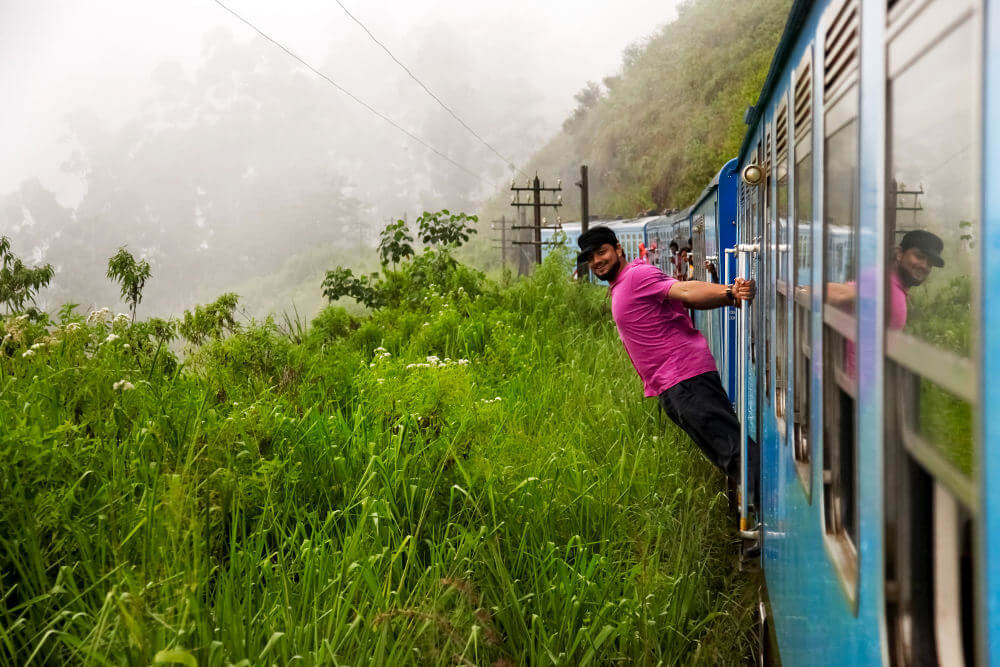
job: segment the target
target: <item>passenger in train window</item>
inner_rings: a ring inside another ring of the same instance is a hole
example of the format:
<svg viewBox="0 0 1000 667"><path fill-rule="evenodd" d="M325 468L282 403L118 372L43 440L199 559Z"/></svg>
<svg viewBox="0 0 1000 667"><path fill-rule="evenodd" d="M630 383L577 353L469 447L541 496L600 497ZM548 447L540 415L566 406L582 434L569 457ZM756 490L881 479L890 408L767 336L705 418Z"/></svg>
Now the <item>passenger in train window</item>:
<svg viewBox="0 0 1000 667"><path fill-rule="evenodd" d="M679 244L675 241L671 241L669 245L669 264L671 275L676 276L677 272L679 249Z"/></svg>
<svg viewBox="0 0 1000 667"><path fill-rule="evenodd" d="M628 261L613 230L599 225L578 237L580 263L586 262L597 277L608 282L613 316L625 349L643 383L646 397L657 396L660 404L671 419L687 432L709 460L731 478L738 478L740 467L740 426L723 386L707 341L693 325L686 308L711 309L752 301L755 294L755 281L737 278L733 285L721 285L694 280L682 282L639 260ZM750 464L754 469L757 463L751 459Z"/></svg>
<svg viewBox="0 0 1000 667"><path fill-rule="evenodd" d="M706 259L703 264L704 268L710 277L712 283L719 283L718 271L716 265L712 262Z"/></svg>

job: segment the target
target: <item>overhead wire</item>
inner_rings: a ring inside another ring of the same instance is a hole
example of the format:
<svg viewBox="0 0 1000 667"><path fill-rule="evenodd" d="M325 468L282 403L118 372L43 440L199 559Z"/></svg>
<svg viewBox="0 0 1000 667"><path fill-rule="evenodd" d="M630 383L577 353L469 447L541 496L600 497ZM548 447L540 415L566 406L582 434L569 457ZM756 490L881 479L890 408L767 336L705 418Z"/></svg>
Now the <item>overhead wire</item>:
<svg viewBox="0 0 1000 667"><path fill-rule="evenodd" d="M353 14L349 10L340 0L334 0L344 12L356 23L360 26L373 42L383 49L388 56L433 99L473 136L491 151L507 165L527 177L528 175L517 167L512 160L501 153L470 126L452 109L403 63L399 60L385 44L377 38L365 24Z"/></svg>
<svg viewBox="0 0 1000 667"><path fill-rule="evenodd" d="M459 169L491 186L494 185L485 178L452 158L429 143L400 125L389 117L339 84L331 78L259 28L253 23L219 0L212 0L217 4L252 29L259 35L276 46L315 74L323 79L356 102L410 138Z"/></svg>

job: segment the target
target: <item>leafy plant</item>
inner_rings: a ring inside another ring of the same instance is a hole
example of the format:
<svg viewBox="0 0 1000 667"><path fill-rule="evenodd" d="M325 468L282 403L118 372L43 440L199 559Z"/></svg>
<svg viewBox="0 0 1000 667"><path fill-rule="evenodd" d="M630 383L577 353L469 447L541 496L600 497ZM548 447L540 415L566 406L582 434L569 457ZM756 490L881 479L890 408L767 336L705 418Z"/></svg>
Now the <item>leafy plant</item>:
<svg viewBox="0 0 1000 667"><path fill-rule="evenodd" d="M48 285L54 275L54 270L50 263L37 267L28 267L11 250L10 240L5 236L0 236L0 303L4 303L7 313L16 313L22 311L26 305L34 304L36 295L38 291Z"/></svg>
<svg viewBox="0 0 1000 667"><path fill-rule="evenodd" d="M150 264L145 260L137 261L131 253L124 247L120 247L117 253L109 259L108 264L107 277L118 283L121 291L121 298L127 303L133 324L135 322L137 307L142 298L142 292L146 282L151 276Z"/></svg>
<svg viewBox="0 0 1000 667"><path fill-rule="evenodd" d="M409 231L405 220L400 219L387 225L380 233L378 250L382 265L386 266L391 262L394 266L406 258L413 256L413 238Z"/></svg>
<svg viewBox="0 0 1000 667"><path fill-rule="evenodd" d="M431 213L425 211L417 220L419 235L422 242L427 245L459 247L469 240L471 235L477 233L474 223L478 222L478 217L474 215L468 215L463 212L452 214L447 208L437 212Z"/></svg>
<svg viewBox="0 0 1000 667"><path fill-rule="evenodd" d="M323 294L331 303L345 297L350 297L369 308L376 308L380 305L379 283L378 273L374 273L369 276L363 275L355 276L350 268L338 267L327 272L322 285Z"/></svg>
<svg viewBox="0 0 1000 667"><path fill-rule="evenodd" d="M210 304L196 306L194 311L185 311L178 329L181 336L192 344L199 345L210 339L220 339L227 333L237 331L239 326L234 317L235 310L238 304L239 296L234 293L226 293Z"/></svg>

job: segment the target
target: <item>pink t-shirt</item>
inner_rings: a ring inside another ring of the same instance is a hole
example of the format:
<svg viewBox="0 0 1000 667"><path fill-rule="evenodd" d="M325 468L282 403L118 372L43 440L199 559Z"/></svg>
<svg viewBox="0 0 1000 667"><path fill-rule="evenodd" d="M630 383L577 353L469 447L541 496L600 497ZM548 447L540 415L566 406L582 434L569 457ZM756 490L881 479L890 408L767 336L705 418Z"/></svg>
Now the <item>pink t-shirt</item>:
<svg viewBox="0 0 1000 667"><path fill-rule="evenodd" d="M715 361L704 337L693 325L685 307L678 301L666 297L675 281L657 268L636 259L623 268L610 287L612 312L620 337L631 360L644 385L645 397L656 396L678 383L700 374L717 370Z"/></svg>
<svg viewBox="0 0 1000 667"><path fill-rule="evenodd" d="M908 288L904 286L896 271L892 270L889 275L890 281L889 297L890 301L889 308L888 329L898 331L903 329L906 323L908 313L907 300ZM852 341L845 340L845 357L844 361L846 374L852 378L856 378L857 360L856 344Z"/></svg>

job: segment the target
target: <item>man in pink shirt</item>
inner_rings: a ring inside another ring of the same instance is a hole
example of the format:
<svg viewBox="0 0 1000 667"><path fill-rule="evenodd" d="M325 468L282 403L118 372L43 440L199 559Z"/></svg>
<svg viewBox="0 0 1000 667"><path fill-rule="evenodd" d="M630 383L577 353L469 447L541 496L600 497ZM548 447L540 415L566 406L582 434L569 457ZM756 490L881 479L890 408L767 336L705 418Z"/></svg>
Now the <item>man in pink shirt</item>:
<svg viewBox="0 0 1000 667"><path fill-rule="evenodd" d="M579 262L586 262L597 277L609 283L613 317L626 351L643 383L646 397L656 396L667 415L690 435L709 460L731 478L738 477L740 460L739 424L722 384L706 340L693 325L686 309L712 309L752 300L755 292L754 281L737 278L732 286L696 281L679 281L666 275L656 267L637 260L628 262L613 230L600 225L579 236Z"/></svg>

